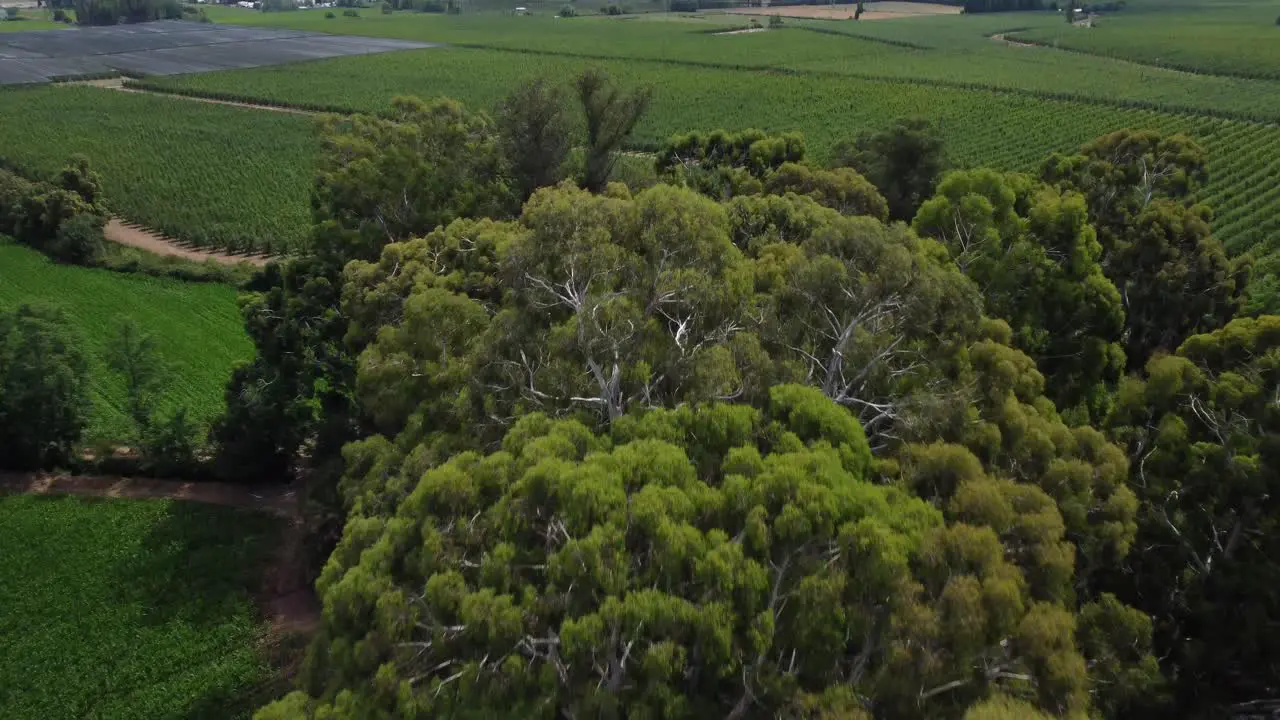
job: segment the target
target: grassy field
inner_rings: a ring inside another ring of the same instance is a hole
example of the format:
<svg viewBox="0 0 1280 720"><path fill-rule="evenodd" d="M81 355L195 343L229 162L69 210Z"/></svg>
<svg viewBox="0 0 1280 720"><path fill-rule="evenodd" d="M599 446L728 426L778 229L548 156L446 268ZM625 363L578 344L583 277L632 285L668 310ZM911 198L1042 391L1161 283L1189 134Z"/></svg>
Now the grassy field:
<svg viewBox="0 0 1280 720"><path fill-rule="evenodd" d="M3 12L0 12L0 33L26 31L54 29L68 27L64 24L52 22L49 18L51 14L44 11L27 10L19 13L20 20L14 20L6 19Z"/></svg>
<svg viewBox="0 0 1280 720"><path fill-rule="evenodd" d="M311 118L167 99L87 87L61 86L0 90L0 159L33 174L46 175L59 169L71 153L84 153L103 178L109 206L115 213L175 237L201 244L283 251L303 242L310 219L307 202L317 146Z"/></svg>
<svg viewBox="0 0 1280 720"><path fill-rule="evenodd" d="M122 383L106 362L107 347L124 318L131 318L156 337L159 356L167 369L165 391L159 410L163 414L185 405L197 421L207 423L223 410L223 389L234 364L252 357L252 347L243 330L233 287L206 283L191 283L75 267L55 265L40 254L0 239L0 309L10 309L22 303L42 303L64 308L84 341L81 346L89 357L93 408L87 438L127 442L132 426L124 410L125 393Z"/></svg>
<svg viewBox="0 0 1280 720"><path fill-rule="evenodd" d="M0 633L5 647L0 654L0 712L6 720L49 720L55 718L110 718L114 720L230 719L248 717L272 671L257 649L262 630L250 597L278 529L274 519L225 508L159 500L100 500L0 495L0 565L5 571L0 587Z"/></svg>
<svg viewBox="0 0 1280 720"><path fill-rule="evenodd" d="M1121 12L1106 15L1092 28L1071 28L1064 23L1055 27L1037 28L1015 33L1017 38L1097 55L1120 58L1197 73L1252 78L1280 79L1280 4L1267 0L1175 0L1171 2L1135 2Z"/></svg>

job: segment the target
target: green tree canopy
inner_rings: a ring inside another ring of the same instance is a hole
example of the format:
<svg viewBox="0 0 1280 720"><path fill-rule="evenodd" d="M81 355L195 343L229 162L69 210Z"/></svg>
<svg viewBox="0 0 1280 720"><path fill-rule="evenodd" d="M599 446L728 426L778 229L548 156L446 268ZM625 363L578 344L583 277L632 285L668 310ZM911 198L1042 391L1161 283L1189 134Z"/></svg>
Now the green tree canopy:
<svg viewBox="0 0 1280 720"><path fill-rule="evenodd" d="M1127 441L1134 468L1133 484L1142 502L1139 542L1143 551L1131 557L1130 570L1119 582L1126 600L1158 618L1158 651L1166 656L1169 674L1179 678L1177 704L1192 713L1274 697L1280 672L1280 602L1275 592L1280 580L1275 560L1280 550L1278 458L1280 422L1275 399L1280 388L1280 317L1238 318L1216 332L1189 337L1174 355L1153 357L1142 376L1124 384L1111 423L1116 434Z"/></svg>
<svg viewBox="0 0 1280 720"><path fill-rule="evenodd" d="M811 387L777 386L759 411L742 405L687 405L675 410L637 410L617 419L603 436L576 422L535 413L519 419L493 454L463 453L406 481L405 492L384 514L353 518L318 583L325 605L325 625L310 654L307 689L260 712L259 718L395 714L399 717L590 716L663 717L956 717L972 704L1000 706L1002 688L1052 716L1082 716L1089 706L1072 613L1038 595L1009 557L992 522L1007 536L1050 547L1062 536L1050 500L982 479L959 490L948 514L978 521L948 523L933 506L899 487L869 482L869 444L852 416Z"/></svg>
<svg viewBox="0 0 1280 720"><path fill-rule="evenodd" d="M1207 178L1204 149L1184 135L1164 136L1153 131L1119 130L1083 146L1077 155L1052 155L1042 166L1043 180L1085 196L1090 220L1102 246L1101 262L1105 273L1120 292L1126 315L1125 349L1129 370L1139 370L1156 351L1173 352L1188 335L1212 330L1226 323L1241 305L1251 261L1247 256L1229 261L1220 242L1210 235L1208 208L1197 204L1198 192Z"/></svg>
<svg viewBox="0 0 1280 720"><path fill-rule="evenodd" d="M1025 177L981 169L949 173L938 187L938 194L921 206L912 225L919 233L942 240L961 269L982 289L987 314L1007 320L1014 330L1014 344L1034 358L1045 377L1050 397L1062 408L1082 407L1084 417L1103 417L1108 399L1126 364L1120 343L1125 317L1120 294L1101 269L1101 248L1088 221L1086 204L1080 195L1037 185Z"/></svg>
<svg viewBox="0 0 1280 720"><path fill-rule="evenodd" d="M934 189L947 165L944 145L938 130L926 120L915 118L899 119L889 127L879 132L861 134L851 143L842 143L833 148L831 164L835 167L851 167L869 179L886 198L890 218L910 222L921 204L934 193Z"/></svg>

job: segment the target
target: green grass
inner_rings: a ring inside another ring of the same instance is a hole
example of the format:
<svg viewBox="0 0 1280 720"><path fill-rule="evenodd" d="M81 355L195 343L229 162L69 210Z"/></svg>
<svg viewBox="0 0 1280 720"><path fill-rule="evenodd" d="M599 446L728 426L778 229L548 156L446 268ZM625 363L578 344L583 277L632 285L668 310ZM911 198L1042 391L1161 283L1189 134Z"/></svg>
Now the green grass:
<svg viewBox="0 0 1280 720"><path fill-rule="evenodd" d="M1106 132L1129 127L1189 132L1205 144L1211 154L1211 184L1207 199L1218 212L1216 230L1238 252L1280 239L1280 129L1260 124L1126 108L1043 99L1016 93L934 87L912 83L753 71L698 68L666 63L629 61L594 61L562 56L486 50L436 49L321 61L290 66L157 79L147 84L161 88L233 98L373 111L383 107L396 94L455 97L473 108L488 109L519 83L537 76L566 82L588 65L602 66L625 85L653 84L656 95L650 112L636 131L635 146L652 148L675 133L696 129L758 129L803 132L813 155L821 160L832 144L864 130L884 127L900 116L930 117L942 130L954 163L964 166L988 166L1011 170L1033 170L1050 152L1070 150Z"/></svg>
<svg viewBox="0 0 1280 720"><path fill-rule="evenodd" d="M317 146L311 118L141 95L88 87L58 86L0 90L0 159L31 174L46 175L57 171L71 153L84 153L103 178L109 207L117 214L177 238L204 245L285 251L304 241L310 221L308 198Z"/></svg>
<svg viewBox="0 0 1280 720"><path fill-rule="evenodd" d="M277 533L276 520L231 509L160 500L104 500L0 495L0 635L5 641L0 657L0 714L7 720L50 720L54 718L110 718L114 720L229 719L248 717L272 671L256 649L262 631L249 595L257 587L259 570Z"/></svg>
<svg viewBox="0 0 1280 720"><path fill-rule="evenodd" d="M19 13L20 20L14 20L6 19L4 13L0 10L0 33L65 28L67 24L51 22L51 13L43 11L24 10Z"/></svg>
<svg viewBox="0 0 1280 720"><path fill-rule="evenodd" d="M1103 16L1095 28L1072 28L1063 23L1055 27L1039 28L1017 33L1018 38L1097 55L1120 58L1197 73L1254 78L1280 79L1280 27L1276 23L1280 8L1275 2L1251 0L1200 0L1194 3L1187 2L1136 4L1121 12Z"/></svg>
<svg viewBox="0 0 1280 720"><path fill-rule="evenodd" d="M252 357L252 346L244 332L233 287L209 283L193 283L54 264L40 254L0 238L0 310L7 310L24 303L43 303L64 308L81 338L90 363L92 411L86 438L126 443L131 435L131 423L124 409L125 395L122 382L107 364L107 348L123 320L131 318L155 337L159 356L167 369L164 393L158 410L163 414L185 405L197 422L208 423L223 410L223 391L234 364Z"/></svg>

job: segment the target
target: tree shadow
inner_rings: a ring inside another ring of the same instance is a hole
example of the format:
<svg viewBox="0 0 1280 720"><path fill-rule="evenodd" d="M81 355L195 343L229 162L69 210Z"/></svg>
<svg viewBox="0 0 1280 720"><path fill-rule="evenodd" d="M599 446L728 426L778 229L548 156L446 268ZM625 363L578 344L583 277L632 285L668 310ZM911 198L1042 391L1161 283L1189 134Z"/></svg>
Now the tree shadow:
<svg viewBox="0 0 1280 720"><path fill-rule="evenodd" d="M165 516L150 529L136 552L123 559L115 569L121 600L138 604L143 609L143 620L148 626L180 621L199 627L228 621L243 611L260 587L262 574L284 523L270 516L224 507L178 501L169 502Z"/></svg>

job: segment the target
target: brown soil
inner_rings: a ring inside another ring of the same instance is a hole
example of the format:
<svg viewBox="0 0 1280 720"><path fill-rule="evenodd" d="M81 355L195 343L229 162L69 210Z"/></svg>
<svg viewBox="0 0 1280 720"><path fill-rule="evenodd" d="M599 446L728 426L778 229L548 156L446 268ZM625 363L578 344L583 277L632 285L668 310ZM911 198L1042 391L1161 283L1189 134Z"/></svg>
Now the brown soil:
<svg viewBox="0 0 1280 720"><path fill-rule="evenodd" d="M261 255L235 255L202 249L185 244L134 224L129 223L113 217L104 228L105 238L109 241L124 245L141 249L158 255L173 256L195 261L212 260L219 263L232 265L242 263L249 263L256 266L265 266L272 258Z"/></svg>
<svg viewBox="0 0 1280 720"><path fill-rule="evenodd" d="M756 15L775 15L803 19L824 19L841 20L853 18L856 12L856 4L845 5L752 7L730 9L725 12L737 14ZM917 16L960 13L959 7L928 3L902 2L875 2L867 4L861 17L860 21L893 19Z"/></svg>
<svg viewBox="0 0 1280 720"><path fill-rule="evenodd" d="M128 478L108 476L76 476L42 473L20 475L0 473L0 494L67 495L118 498L145 498L179 500L228 506L275 515L286 522L271 561L265 571L258 601L261 611L269 623L267 644L278 645L290 637L306 636L318 629L320 622L320 605L307 578L303 548L306 532L298 489L293 487L253 488L214 482L191 482L143 478Z"/></svg>

